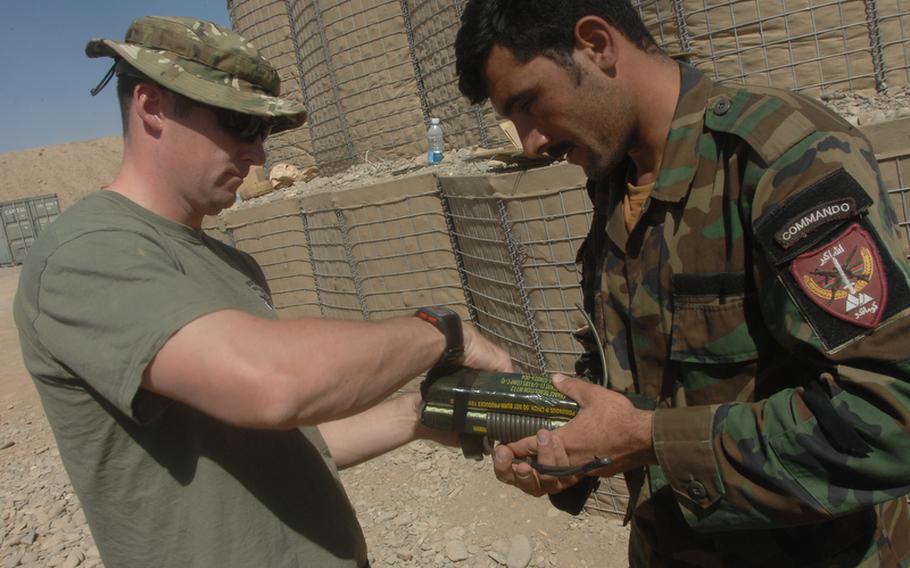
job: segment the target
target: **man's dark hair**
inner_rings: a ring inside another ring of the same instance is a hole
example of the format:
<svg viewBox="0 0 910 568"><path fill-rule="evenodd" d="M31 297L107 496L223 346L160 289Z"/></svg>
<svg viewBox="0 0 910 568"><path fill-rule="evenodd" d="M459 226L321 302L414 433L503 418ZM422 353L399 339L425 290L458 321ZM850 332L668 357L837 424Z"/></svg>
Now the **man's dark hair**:
<svg viewBox="0 0 910 568"><path fill-rule="evenodd" d="M117 82L117 95L119 103L124 137L128 131L128 120L133 94L137 85L143 82L157 83L132 67L121 63L118 67ZM173 102L172 112L177 116L183 118L189 115L195 103L186 97L163 87L160 88L172 94Z"/></svg>
<svg viewBox="0 0 910 568"><path fill-rule="evenodd" d="M498 44L510 50L518 61L524 63L539 55L543 55L566 67L574 67L571 55L575 45L574 29L578 20L587 15L596 15L606 20L630 41L646 52L658 48L637 12L627 0L469 0L462 15L461 24L456 40L456 69L459 79L459 89L473 104L480 104L489 97L484 73L486 61L494 45Z"/></svg>

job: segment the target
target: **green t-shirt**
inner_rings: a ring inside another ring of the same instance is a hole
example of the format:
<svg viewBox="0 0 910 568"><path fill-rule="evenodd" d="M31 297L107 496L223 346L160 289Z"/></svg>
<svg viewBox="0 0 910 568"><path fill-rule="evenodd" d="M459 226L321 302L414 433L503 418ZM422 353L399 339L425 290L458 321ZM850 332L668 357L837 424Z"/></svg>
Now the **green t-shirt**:
<svg viewBox="0 0 910 568"><path fill-rule="evenodd" d="M129 567L351 567L366 564L365 540L322 438L314 426L282 432L236 428L185 406L139 389L144 369L168 338L193 319L223 309L238 309L262 317L275 318L262 272L250 257L197 231L159 217L118 194L101 190L70 208L41 235L24 265L14 308L26 366L33 377L58 444L63 462L81 501L106 568Z"/></svg>

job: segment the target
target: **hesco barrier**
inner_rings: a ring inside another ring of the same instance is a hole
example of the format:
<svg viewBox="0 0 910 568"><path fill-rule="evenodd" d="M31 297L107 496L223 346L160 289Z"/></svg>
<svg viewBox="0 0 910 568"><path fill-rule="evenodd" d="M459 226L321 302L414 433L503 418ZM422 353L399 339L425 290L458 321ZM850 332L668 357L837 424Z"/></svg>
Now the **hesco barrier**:
<svg viewBox="0 0 910 568"><path fill-rule="evenodd" d="M314 291L316 287L304 226L304 221L299 204L295 199L272 203L256 210L240 210L225 221L225 229L236 247L252 255L259 263L269 284L275 309L284 317L318 317L321 313L318 298Z"/></svg>
<svg viewBox="0 0 910 568"><path fill-rule="evenodd" d="M458 89L455 68L455 55L454 42L460 23L460 16L466 2L462 0L401 0L402 8L417 79L417 87L425 112L425 118L439 117L444 126L447 144L453 148L474 146L495 147L504 144L508 141L498 126L499 120L489 104L478 106L470 105Z"/></svg>
<svg viewBox="0 0 910 568"><path fill-rule="evenodd" d="M301 200L307 223L316 287L326 317L376 319L410 314L422 305L447 305L468 319L465 297L435 176L420 175L401 178L392 182L328 194L315 195Z"/></svg>
<svg viewBox="0 0 910 568"><path fill-rule="evenodd" d="M872 142L885 186L891 198L891 203L898 217L905 248L910 259L910 118L876 125L862 129Z"/></svg>
<svg viewBox="0 0 910 568"><path fill-rule="evenodd" d="M0 203L0 266L20 264L24 261L33 243L42 230L60 214L60 209L57 194L4 202Z"/></svg>
<svg viewBox="0 0 910 568"><path fill-rule="evenodd" d="M409 176L385 183L226 212L221 225L210 221L206 228L215 236L223 229L226 240L249 252L262 263L276 293L276 307L334 318L370 319L402 314L427 303L467 306L464 314L506 346L521 369L538 372L571 371L577 348L569 334L585 322L576 304L580 303L575 251L586 233L590 212L581 170L566 164L515 173L474 177ZM910 118L864 129L872 141L886 188L898 217L905 251L910 254ZM303 289L311 294L303 300ZM295 278L293 283L278 281Z"/></svg>
<svg viewBox="0 0 910 568"><path fill-rule="evenodd" d="M743 82L796 90L815 95L834 90L875 88L883 92L887 86L902 86L910 83L910 2L899 0L641 0L634 2L652 34L661 46L671 53L687 53L694 65L718 80Z"/></svg>
<svg viewBox="0 0 910 568"><path fill-rule="evenodd" d="M467 291L472 300L478 326L508 347L515 361L523 370L537 372L572 372L578 349L570 333L584 325L584 317L576 305L582 301L578 283L579 278L575 264L575 252L586 234L590 219L590 207L584 187L585 179L581 170L575 166L562 165L504 175L461 178L439 178L442 190L450 205L453 226L463 263Z"/></svg>
<svg viewBox="0 0 910 568"><path fill-rule="evenodd" d="M270 162L288 161L309 166L309 150L323 173L334 173L366 160L417 156L425 150L425 129L431 116L441 117L449 147L497 146L506 142L489 105L470 107L458 91L454 65L454 39L465 0L227 0L234 28L251 39L282 72L284 92L303 98L310 114L308 126L270 141ZM713 78L792 89L815 95L840 90L896 87L910 84L910 0L632 0L655 38L669 53L687 54L692 63Z"/></svg>
<svg viewBox="0 0 910 568"><path fill-rule="evenodd" d="M396 0L373 1L359 0L290 0L288 4L292 28L299 50L304 99L309 112L308 121L317 162L323 172L337 172L355 163L375 158L414 156L424 151L425 126L400 3Z"/></svg>
<svg viewBox="0 0 910 568"><path fill-rule="evenodd" d="M254 44L276 69L281 79L281 91L283 95L296 100L302 100L299 54L291 29L287 0L229 0L227 4L229 15L235 29ZM271 136L266 142L266 149L270 163L288 162L303 168L314 164L309 128L301 128Z"/></svg>
<svg viewBox="0 0 910 568"><path fill-rule="evenodd" d="M507 142L489 105L474 108L458 92L454 66L454 39L464 1L420 0L228 0L228 7L235 29L257 45L283 75L282 91L302 98L309 112L308 123L295 134L278 135L268 146L270 163L285 161L298 164L308 158L295 158L295 152L310 152L323 173L334 173L363 161L416 156L426 151L425 134L430 117L441 117L449 147L497 146Z"/></svg>

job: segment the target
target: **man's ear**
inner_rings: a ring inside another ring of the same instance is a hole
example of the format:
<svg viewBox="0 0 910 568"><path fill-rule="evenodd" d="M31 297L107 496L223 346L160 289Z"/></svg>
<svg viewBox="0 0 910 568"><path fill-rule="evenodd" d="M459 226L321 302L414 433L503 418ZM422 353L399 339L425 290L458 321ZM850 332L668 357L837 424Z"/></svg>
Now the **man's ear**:
<svg viewBox="0 0 910 568"><path fill-rule="evenodd" d="M148 82L141 82L134 88L132 104L132 112L141 123L144 130L155 136L159 135L164 126L164 116L165 94L160 86Z"/></svg>
<svg viewBox="0 0 910 568"><path fill-rule="evenodd" d="M615 65L618 57L617 48L617 39L618 30L603 18L592 15L581 17L577 22L574 29L576 48L593 61L597 66L606 71L612 69Z"/></svg>

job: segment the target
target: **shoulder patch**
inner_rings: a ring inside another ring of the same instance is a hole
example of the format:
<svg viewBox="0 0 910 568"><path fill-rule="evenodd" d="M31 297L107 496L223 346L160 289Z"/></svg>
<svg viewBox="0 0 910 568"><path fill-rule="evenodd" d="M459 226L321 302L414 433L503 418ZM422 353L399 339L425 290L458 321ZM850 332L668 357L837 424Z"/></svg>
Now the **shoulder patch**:
<svg viewBox="0 0 910 568"><path fill-rule="evenodd" d="M872 205L873 200L854 178L841 168L827 175L784 201L769 208L755 223L755 234L773 264L780 265L799 255L851 219L858 218Z"/></svg>
<svg viewBox="0 0 910 568"><path fill-rule="evenodd" d="M783 249L789 249L803 239L808 237L812 232L828 222L850 218L858 214L855 201L851 198L838 199L811 207L786 223L783 229L775 235L775 240Z"/></svg>
<svg viewBox="0 0 910 568"><path fill-rule="evenodd" d="M828 352L833 352L855 339L870 333L879 325L910 307L910 288L902 272L866 218L861 218L834 233L829 232L824 240L794 258L787 269L781 271L781 279L806 322Z"/></svg>
<svg viewBox="0 0 910 568"><path fill-rule="evenodd" d="M868 329L874 328L880 321L885 310L888 296L888 283L884 274L884 266L876 243L869 233L858 224L853 224L845 231L815 250L804 253L793 260L790 265L790 271L805 296L814 302L829 314L849 323Z"/></svg>

